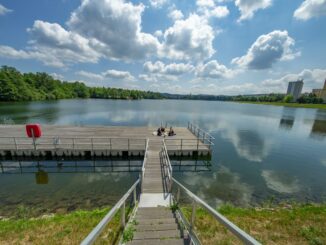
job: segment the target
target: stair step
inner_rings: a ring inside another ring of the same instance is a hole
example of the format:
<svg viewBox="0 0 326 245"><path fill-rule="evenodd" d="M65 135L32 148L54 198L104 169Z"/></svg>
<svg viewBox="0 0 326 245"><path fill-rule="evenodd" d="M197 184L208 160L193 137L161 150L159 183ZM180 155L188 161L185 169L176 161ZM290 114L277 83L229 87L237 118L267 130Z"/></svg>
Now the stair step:
<svg viewBox="0 0 326 245"><path fill-rule="evenodd" d="M134 228L136 228L136 231L151 231L168 230L172 230L179 229L179 225L176 223L174 224L166 224L150 225L138 225Z"/></svg>
<svg viewBox="0 0 326 245"><path fill-rule="evenodd" d="M143 219L139 221L138 219L139 225L152 225L169 224L176 224L177 222L178 221L174 218L161 218L159 219L155 218L157 219L153 218L155 219Z"/></svg>
<svg viewBox="0 0 326 245"><path fill-rule="evenodd" d="M178 239L172 238L174 239L163 239L165 240L157 239L153 239L139 240L135 240L128 243L126 244L129 245L157 245L155 244L162 245L186 245L190 244L188 239Z"/></svg>
<svg viewBox="0 0 326 245"><path fill-rule="evenodd" d="M154 231L156 232L148 231L138 232L136 231L134 235L133 240L137 240L152 239L159 239L178 238L182 238L181 232L178 230L166 230L164 231Z"/></svg>
<svg viewBox="0 0 326 245"><path fill-rule="evenodd" d="M150 219L156 219L167 218L171 218L171 219L175 218L175 217L172 212L166 213L166 212L164 213L155 213L141 214L137 214L136 216L136 220L140 222L141 220Z"/></svg>

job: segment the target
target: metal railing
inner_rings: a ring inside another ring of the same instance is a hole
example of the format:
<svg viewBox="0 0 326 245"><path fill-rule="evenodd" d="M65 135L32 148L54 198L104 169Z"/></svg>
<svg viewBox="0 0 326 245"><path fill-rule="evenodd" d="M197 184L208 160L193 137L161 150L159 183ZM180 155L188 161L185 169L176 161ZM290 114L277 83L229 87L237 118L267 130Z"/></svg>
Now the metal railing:
<svg viewBox="0 0 326 245"><path fill-rule="evenodd" d="M32 138L24 137L0 137L0 150L66 150L92 150L90 151L99 150L143 150L146 146L146 139L142 138L118 138L110 137L112 138L104 137L65 137L51 136L47 136L36 139L35 145Z"/></svg>
<svg viewBox="0 0 326 245"><path fill-rule="evenodd" d="M142 167L141 180L141 191L143 191L143 181L145 176L146 166L147 161L148 149L148 145L149 141L147 138L146 143L146 144L144 156Z"/></svg>
<svg viewBox="0 0 326 245"><path fill-rule="evenodd" d="M160 153L161 153L161 157L164 170L164 174L168 174L166 176L168 179L167 188L168 186L168 192L171 192L172 183L173 169L171 165L171 164L167 150L165 143L165 141L163 141L163 144L162 149Z"/></svg>
<svg viewBox="0 0 326 245"><path fill-rule="evenodd" d="M206 142L201 141L203 140L198 138L196 139L179 139L167 138L169 139L164 139L166 146L168 150L173 150L188 151L186 150L193 151L204 150L206 149L211 150L211 148L214 144L214 143L207 140L204 141Z"/></svg>
<svg viewBox="0 0 326 245"><path fill-rule="evenodd" d="M192 202L192 210L190 224L185 218L185 217L180 209L178 209L180 216L188 231L189 231L192 238L195 242L194 243L200 243L194 232L194 228L196 212L196 206L199 205L205 210L209 213L221 224L228 230L236 236L245 244L256 245L260 245L260 243L251 236L241 229L234 224L221 214L214 209L201 199L185 187L175 179L173 177L173 183L177 185L177 190L176 197L173 196L175 202L179 204L180 194L181 190L185 192L187 196L191 198Z"/></svg>
<svg viewBox="0 0 326 245"><path fill-rule="evenodd" d="M192 124L193 123L188 122L188 129L200 140L205 144L214 145L213 143L214 137L205 131L201 129L196 125Z"/></svg>
<svg viewBox="0 0 326 245"><path fill-rule="evenodd" d="M136 190L137 186L140 182L139 178L126 193L117 203L105 216L98 224L88 235L81 243L81 245L89 245L94 243L101 233L119 210L121 207L121 226L124 227L126 226L125 207L126 201L131 194L132 193L133 193L134 203L136 208L137 195Z"/></svg>

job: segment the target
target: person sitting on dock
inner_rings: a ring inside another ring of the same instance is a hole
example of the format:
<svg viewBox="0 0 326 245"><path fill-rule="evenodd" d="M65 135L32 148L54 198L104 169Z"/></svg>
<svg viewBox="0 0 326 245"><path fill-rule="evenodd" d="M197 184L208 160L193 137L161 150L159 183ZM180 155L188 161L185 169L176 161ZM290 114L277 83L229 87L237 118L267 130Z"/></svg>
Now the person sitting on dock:
<svg viewBox="0 0 326 245"><path fill-rule="evenodd" d="M162 136L162 133L161 128L160 126L157 130L157 136Z"/></svg>
<svg viewBox="0 0 326 245"><path fill-rule="evenodd" d="M168 135L168 136L172 136L176 135L171 125Z"/></svg>

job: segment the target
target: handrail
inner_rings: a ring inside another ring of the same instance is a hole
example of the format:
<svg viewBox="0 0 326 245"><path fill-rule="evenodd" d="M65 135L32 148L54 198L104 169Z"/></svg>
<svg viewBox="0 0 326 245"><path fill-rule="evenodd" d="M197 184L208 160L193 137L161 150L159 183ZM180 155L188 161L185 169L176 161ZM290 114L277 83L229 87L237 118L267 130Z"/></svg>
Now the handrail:
<svg viewBox="0 0 326 245"><path fill-rule="evenodd" d="M200 128L196 125L190 122L188 122L188 129L195 134L196 130L197 131L201 132L207 136L212 139L215 139L212 135Z"/></svg>
<svg viewBox="0 0 326 245"><path fill-rule="evenodd" d="M149 139L147 139L146 142L144 157L142 168L141 186L141 190L143 190L142 186L143 182L146 169L147 158L148 152Z"/></svg>
<svg viewBox="0 0 326 245"><path fill-rule="evenodd" d="M62 137L54 136L52 137L46 136L41 138L37 139L34 150L40 149L40 147L47 147L57 149L61 147L67 149L78 150L78 147L83 147L90 144L92 150L97 150L93 147L95 146L103 147L107 145L111 151L114 142L119 142L119 145L126 145L130 150L130 146L139 148L139 146L143 146L147 139L143 138L138 138L116 137ZM0 136L0 144L2 150L6 149L25 150L25 146L33 146L34 144L33 139L26 137L12 137Z"/></svg>
<svg viewBox="0 0 326 245"><path fill-rule="evenodd" d="M163 163L165 168L167 168L168 177L169 181L169 192L171 192L172 182L173 170L169 157L166 146L165 142L163 139L163 144L162 151L161 151Z"/></svg>
<svg viewBox="0 0 326 245"><path fill-rule="evenodd" d="M173 183L176 183L180 188L184 190L189 197L194 201L192 211L191 226L195 225L193 224L195 217L195 204L197 203L200 205L207 211L214 216L215 219L236 236L245 244L255 245L259 245L262 243L260 243L251 236L241 229L234 224L221 214L214 209L201 199L185 187L179 182L175 179L173 177ZM180 193L179 189L178 188L177 201L178 201Z"/></svg>
<svg viewBox="0 0 326 245"><path fill-rule="evenodd" d="M136 188L140 181L139 178L126 193L116 204L105 216L98 224L88 235L81 243L81 245L89 245L94 243L97 238L106 226L112 219L117 212L122 206L123 210L122 215L124 216L125 214L125 210L124 212L125 206L125 202L132 192L134 192L134 198L136 198ZM126 217L122 217L121 221L123 226L125 225L125 218Z"/></svg>

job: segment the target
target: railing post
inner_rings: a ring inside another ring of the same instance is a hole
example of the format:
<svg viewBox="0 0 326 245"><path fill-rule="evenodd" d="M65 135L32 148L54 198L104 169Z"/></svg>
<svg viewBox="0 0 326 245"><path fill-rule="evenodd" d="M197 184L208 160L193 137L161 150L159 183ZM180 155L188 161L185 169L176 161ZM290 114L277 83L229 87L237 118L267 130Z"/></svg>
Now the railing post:
<svg viewBox="0 0 326 245"><path fill-rule="evenodd" d="M197 139L197 152L199 149L199 139Z"/></svg>
<svg viewBox="0 0 326 245"><path fill-rule="evenodd" d="M93 138L91 138L91 145L92 153L94 156L94 151Z"/></svg>
<svg viewBox="0 0 326 245"><path fill-rule="evenodd" d="M181 139L181 153L182 155L183 143L183 139Z"/></svg>
<svg viewBox="0 0 326 245"><path fill-rule="evenodd" d="M75 151L75 138L73 138L73 151Z"/></svg>
<svg viewBox="0 0 326 245"><path fill-rule="evenodd" d="M193 230L195 223L194 225L195 221L196 207L196 201L194 200L193 199L192 208L191 221L190 226L191 230Z"/></svg>
<svg viewBox="0 0 326 245"><path fill-rule="evenodd" d="M14 139L15 149L18 150L18 147L17 142L15 136Z"/></svg>
<svg viewBox="0 0 326 245"><path fill-rule="evenodd" d="M124 229L125 225L125 200L124 202L121 209L121 225Z"/></svg>
<svg viewBox="0 0 326 245"><path fill-rule="evenodd" d="M112 139L110 137L109 141L110 139L110 153L112 150Z"/></svg>
<svg viewBox="0 0 326 245"><path fill-rule="evenodd" d="M136 199L137 195L136 197L136 187L133 192L134 204L136 205L137 200Z"/></svg>
<svg viewBox="0 0 326 245"><path fill-rule="evenodd" d="M180 197L180 187L178 186L176 198L177 203L179 203Z"/></svg>
<svg viewBox="0 0 326 245"><path fill-rule="evenodd" d="M128 137L128 153L129 155L130 147L130 139Z"/></svg>
<svg viewBox="0 0 326 245"><path fill-rule="evenodd" d="M200 133L200 129L198 127L197 132L197 137L199 137Z"/></svg>

